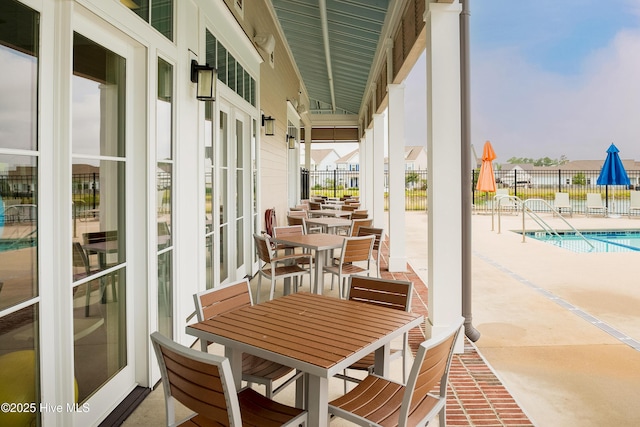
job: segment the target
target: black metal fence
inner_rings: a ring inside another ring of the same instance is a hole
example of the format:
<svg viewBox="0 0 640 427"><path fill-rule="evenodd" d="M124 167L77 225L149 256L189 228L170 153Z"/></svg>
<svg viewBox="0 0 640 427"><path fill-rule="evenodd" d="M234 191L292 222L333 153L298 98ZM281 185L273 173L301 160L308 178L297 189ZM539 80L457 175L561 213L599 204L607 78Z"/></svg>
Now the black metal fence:
<svg viewBox="0 0 640 427"><path fill-rule="evenodd" d="M600 193L605 204L614 212L624 213L628 211L631 190L640 190L640 170L627 171L631 184L627 186L614 186L596 185L600 170L564 170L555 168L552 170L544 170L526 171L522 170L496 171L496 186L498 190L523 200L530 199L542 199L553 205L556 191L568 193L574 213L586 213L586 193ZM308 171L309 196L341 197L347 195L359 196L359 171L334 170L330 171ZM418 171L405 171L405 210L427 210L427 171ZM478 174L478 169L469 172L469 177L472 181L472 202L476 210L490 210L496 193L488 193L475 190ZM384 172L385 195L388 195L388 172ZM549 209L542 204L532 207L537 210ZM385 209L389 208L385 197Z"/></svg>

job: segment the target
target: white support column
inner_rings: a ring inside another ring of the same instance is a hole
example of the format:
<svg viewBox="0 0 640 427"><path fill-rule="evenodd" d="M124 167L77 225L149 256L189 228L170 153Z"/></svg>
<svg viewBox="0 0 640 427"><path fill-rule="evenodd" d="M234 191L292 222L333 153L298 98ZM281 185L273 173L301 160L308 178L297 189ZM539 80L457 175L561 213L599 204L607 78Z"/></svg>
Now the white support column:
<svg viewBox="0 0 640 427"><path fill-rule="evenodd" d="M386 130L385 129L385 114L373 114L373 145L370 147L372 152L373 196L373 204L371 206L370 214L373 218L373 226L377 228L385 228L384 215L384 172L384 147Z"/></svg>
<svg viewBox="0 0 640 427"><path fill-rule="evenodd" d="M364 167L364 180L361 184L361 188L364 188L364 198L361 198L361 205L370 212L373 212L373 196L374 192L373 185L374 185L373 178L374 174L373 161L373 128L365 129L365 137L364 144L362 144L363 152L362 158Z"/></svg>
<svg viewBox="0 0 640 427"><path fill-rule="evenodd" d="M406 244L405 231L405 164L404 160L405 148L404 117L404 84L389 84L388 89L389 96L388 117L388 132L389 204L389 231L390 239L388 268L390 272L402 272L406 271L407 260L405 248Z"/></svg>
<svg viewBox="0 0 640 427"><path fill-rule="evenodd" d="M305 126L305 152L304 167L308 170L310 171L311 159L311 138L312 128L310 125L306 125L308 126Z"/></svg>
<svg viewBox="0 0 640 427"><path fill-rule="evenodd" d="M427 3L428 9L425 14L427 43L427 94L428 205L428 305L430 332L434 334L445 328L461 315L462 290L461 191L461 129L459 16L462 8L457 1L451 4L441 3Z"/></svg>

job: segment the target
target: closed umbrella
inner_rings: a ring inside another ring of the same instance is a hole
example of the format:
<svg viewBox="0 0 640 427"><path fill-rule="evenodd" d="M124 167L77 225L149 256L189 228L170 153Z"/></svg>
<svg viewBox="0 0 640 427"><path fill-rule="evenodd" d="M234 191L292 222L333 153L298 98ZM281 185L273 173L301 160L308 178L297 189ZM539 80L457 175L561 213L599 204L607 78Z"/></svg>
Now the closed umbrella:
<svg viewBox="0 0 640 427"><path fill-rule="evenodd" d="M483 148L483 152L481 158L482 162L478 179L476 190L488 192L496 192L496 186L492 162L497 157L490 142L486 141Z"/></svg>
<svg viewBox="0 0 640 427"><path fill-rule="evenodd" d="M604 163L597 181L597 185L605 185L606 196L605 199L606 206L608 209L608 185L630 185L630 181L621 160L619 156L619 149L612 143L607 150L607 156Z"/></svg>

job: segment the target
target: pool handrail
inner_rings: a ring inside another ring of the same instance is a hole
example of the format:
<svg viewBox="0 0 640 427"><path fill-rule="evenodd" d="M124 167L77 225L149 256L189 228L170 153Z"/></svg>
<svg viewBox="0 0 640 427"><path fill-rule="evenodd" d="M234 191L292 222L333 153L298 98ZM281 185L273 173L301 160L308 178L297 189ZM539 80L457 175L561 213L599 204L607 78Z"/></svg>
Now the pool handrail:
<svg viewBox="0 0 640 427"><path fill-rule="evenodd" d="M569 226L574 233L581 238L593 249L594 245L564 218L558 209L557 209L545 200L540 198L533 198L527 199L522 203L522 209L523 213L522 220L522 234L523 242L525 242L525 210L531 218L544 228L546 233L552 234L559 238L561 238L557 231L550 226L541 218L528 206L529 202L541 202L549 208L553 212L558 215L561 220L568 226ZM548 229L541 225L542 222ZM548 233L550 229L551 233Z"/></svg>

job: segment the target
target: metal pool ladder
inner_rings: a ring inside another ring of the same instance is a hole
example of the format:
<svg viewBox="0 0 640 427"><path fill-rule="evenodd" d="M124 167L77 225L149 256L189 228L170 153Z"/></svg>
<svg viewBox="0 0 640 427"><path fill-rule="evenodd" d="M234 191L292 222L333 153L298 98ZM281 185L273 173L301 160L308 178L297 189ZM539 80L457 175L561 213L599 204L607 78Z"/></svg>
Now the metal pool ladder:
<svg viewBox="0 0 640 427"><path fill-rule="evenodd" d="M545 205L561 219L575 234L581 238L593 249L594 245L569 223L556 208L543 199L537 198L533 198L522 201L518 199L522 207L522 234L523 242L525 242L525 213L527 213L539 226L543 228L545 232L558 238L561 239L561 237L553 227L548 224L534 211L529 206L530 202L542 203Z"/></svg>

